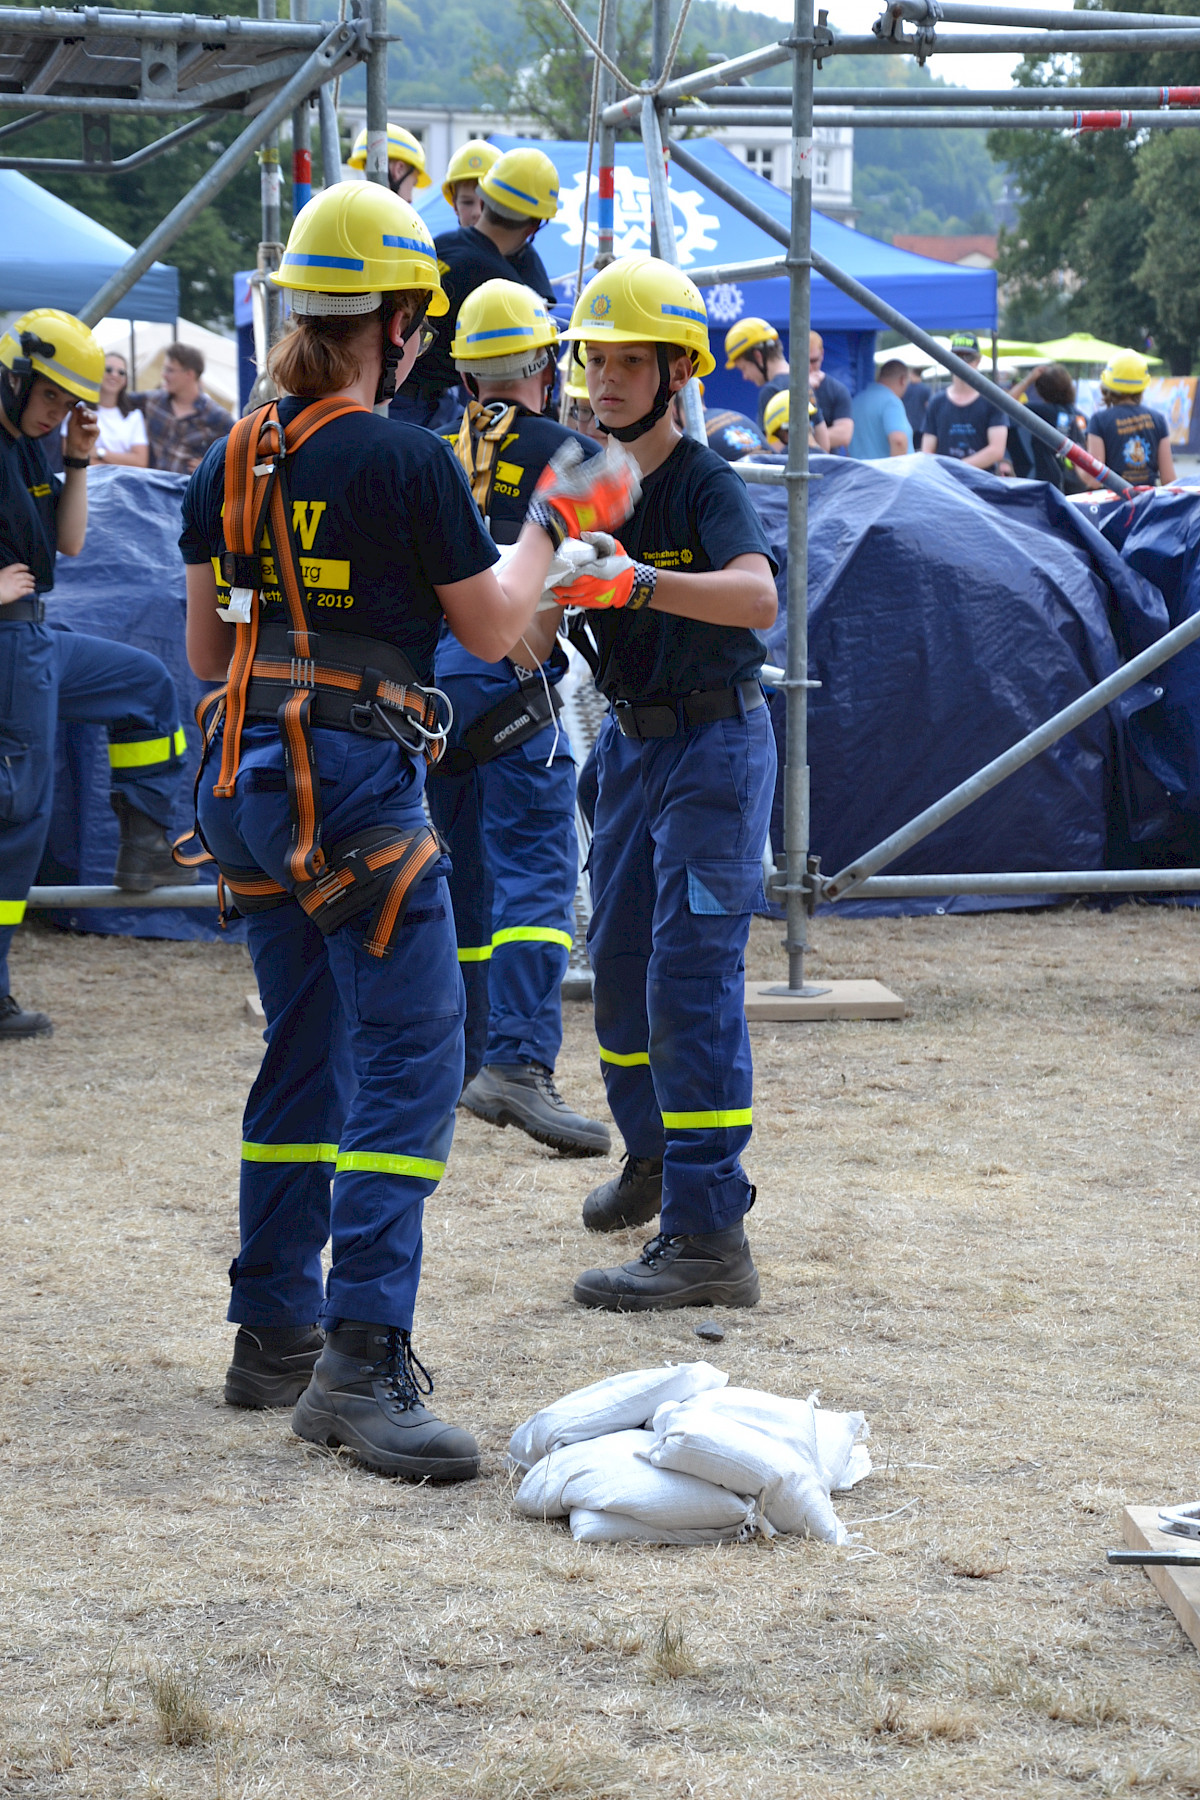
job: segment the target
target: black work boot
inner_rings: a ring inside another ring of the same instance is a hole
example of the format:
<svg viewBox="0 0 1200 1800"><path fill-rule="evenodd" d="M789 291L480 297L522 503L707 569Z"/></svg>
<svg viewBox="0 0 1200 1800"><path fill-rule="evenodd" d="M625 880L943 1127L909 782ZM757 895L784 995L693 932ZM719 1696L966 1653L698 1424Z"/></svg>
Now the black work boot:
<svg viewBox="0 0 1200 1800"><path fill-rule="evenodd" d="M231 1363L226 1375L224 1397L228 1405L256 1409L294 1407L307 1386L324 1341L316 1327L271 1327L242 1325L236 1335Z"/></svg>
<svg viewBox="0 0 1200 1800"><path fill-rule="evenodd" d="M40 1012L25 1011L11 994L0 997L0 1041L53 1034L53 1025L48 1015Z"/></svg>
<svg viewBox="0 0 1200 1800"><path fill-rule="evenodd" d="M639 1258L615 1268L588 1270L576 1281L573 1298L582 1305L613 1311L663 1310L695 1305L754 1306L760 1298L759 1280L741 1222L725 1230L708 1234L669 1236L660 1234L645 1245Z"/></svg>
<svg viewBox="0 0 1200 1800"><path fill-rule="evenodd" d="M175 862L166 829L133 806L122 794L112 793L111 804L120 825L120 841L114 877L116 887L130 892L145 893L157 887L191 885L199 878L196 867L184 867Z"/></svg>
<svg viewBox="0 0 1200 1800"><path fill-rule="evenodd" d="M298 1436L321 1445L347 1447L367 1467L412 1481L455 1482L475 1478L479 1467L478 1445L470 1433L444 1423L425 1408L421 1396L433 1393L432 1378L412 1352L409 1332L385 1325L345 1321L327 1334L309 1385L296 1406L292 1428Z"/></svg>
<svg viewBox="0 0 1200 1800"><path fill-rule="evenodd" d="M589 1231L603 1232L642 1226L656 1216L661 1209L663 1158L640 1158L627 1153L621 1173L589 1192L583 1206L583 1224Z"/></svg>
<svg viewBox="0 0 1200 1800"><path fill-rule="evenodd" d="M465 1088L459 1102L477 1116L500 1127L518 1126L536 1141L571 1156L598 1156L607 1154L612 1146L609 1131L602 1122L585 1118L572 1110L557 1091L551 1070L538 1063L486 1065Z"/></svg>

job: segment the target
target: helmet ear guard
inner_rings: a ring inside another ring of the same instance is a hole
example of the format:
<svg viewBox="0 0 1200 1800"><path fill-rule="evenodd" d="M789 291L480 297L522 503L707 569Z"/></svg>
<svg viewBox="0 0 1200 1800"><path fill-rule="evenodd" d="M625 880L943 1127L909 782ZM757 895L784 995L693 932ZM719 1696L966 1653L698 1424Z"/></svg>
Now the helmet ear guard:
<svg viewBox="0 0 1200 1800"><path fill-rule="evenodd" d="M0 369L3 379L0 383L0 405L13 426L18 428L30 395L36 371L33 360L35 356L53 360L56 347L39 337L36 333L26 330L19 334L20 354L12 359L11 364Z"/></svg>

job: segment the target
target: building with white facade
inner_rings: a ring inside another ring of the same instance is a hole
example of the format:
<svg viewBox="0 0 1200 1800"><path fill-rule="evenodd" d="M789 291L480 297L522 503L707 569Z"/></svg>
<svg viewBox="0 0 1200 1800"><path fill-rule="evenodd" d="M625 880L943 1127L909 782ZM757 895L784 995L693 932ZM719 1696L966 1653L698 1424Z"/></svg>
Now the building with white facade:
<svg viewBox="0 0 1200 1800"><path fill-rule="evenodd" d="M427 172L435 185L441 185L451 155L470 139L485 139L495 132L528 138L541 139L547 136L544 125L533 119L517 115L501 115L489 110L436 106L420 107L392 106L390 118L410 131L420 140L425 151ZM365 124L365 109L342 107L339 114L351 140Z"/></svg>

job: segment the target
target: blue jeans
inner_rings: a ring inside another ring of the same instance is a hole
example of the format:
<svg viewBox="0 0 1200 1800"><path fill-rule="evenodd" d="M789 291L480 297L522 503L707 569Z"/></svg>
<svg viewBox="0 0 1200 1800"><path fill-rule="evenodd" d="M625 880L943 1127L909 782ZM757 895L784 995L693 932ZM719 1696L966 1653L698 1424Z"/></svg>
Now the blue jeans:
<svg viewBox="0 0 1200 1800"><path fill-rule="evenodd" d="M775 773L775 745L766 705L668 738L637 742L624 738L610 716L597 742L599 789L590 864L594 910L587 943L595 974L595 1021L609 1105L631 1155L663 1158L662 1231L674 1234L715 1232L734 1224L749 1208L752 1190L739 1160L752 1132L752 1065L744 1009L744 953L752 915L764 905L761 864Z"/></svg>
<svg viewBox="0 0 1200 1800"><path fill-rule="evenodd" d="M247 935L267 1019L266 1054L245 1108L240 1191L240 1247L231 1271L230 1320L254 1325L323 1324L349 1318L410 1329L421 1270L423 1204L444 1173L462 1081L464 1007L443 859L417 884L387 960L365 950L369 910L325 938L293 899L247 919ZM328 845L370 825L414 829L423 825L422 770L395 744L319 728L312 733ZM291 824L280 738L273 725L246 729L236 791L231 799L215 798L208 770L201 782L199 813L203 836L220 863L258 867L286 887ZM333 1259L326 1290L321 1279L321 1252L330 1239Z"/></svg>

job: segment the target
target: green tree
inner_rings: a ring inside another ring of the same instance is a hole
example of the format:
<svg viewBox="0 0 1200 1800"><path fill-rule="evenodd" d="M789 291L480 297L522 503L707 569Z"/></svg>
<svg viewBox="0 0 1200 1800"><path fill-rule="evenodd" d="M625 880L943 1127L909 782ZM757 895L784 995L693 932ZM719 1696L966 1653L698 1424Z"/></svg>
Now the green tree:
<svg viewBox="0 0 1200 1800"><path fill-rule="evenodd" d="M1010 292L1004 327L1020 335L1049 310L1074 327L1135 346L1152 344L1176 373L1189 373L1200 345L1200 307L1191 299L1200 275L1197 227L1200 223L1200 162L1187 134L1109 132L1081 134L1024 130L992 132L989 146L1015 176L1021 197L1018 226L1001 234L998 270ZM1069 59L1027 59L1016 77L1021 85L1154 86L1193 84L1200 81L1200 55L1117 50ZM1200 0L1120 0L1120 9L1197 15Z"/></svg>
<svg viewBox="0 0 1200 1800"><path fill-rule="evenodd" d="M510 15L524 29L518 68L482 52L473 70L477 90L486 106L535 118L555 139L574 140L587 135L594 65L593 54L557 10L542 0L516 0ZM635 82L645 80L650 66L652 0L628 0L618 11L615 63ZM597 8L589 5L580 16L594 36L597 28Z"/></svg>

